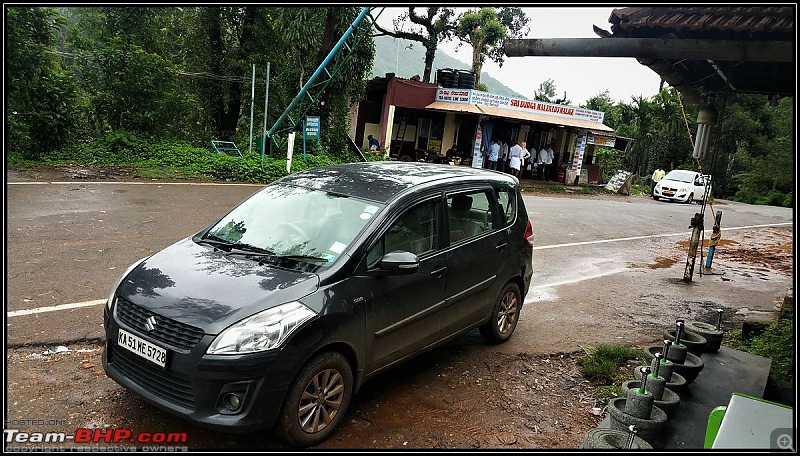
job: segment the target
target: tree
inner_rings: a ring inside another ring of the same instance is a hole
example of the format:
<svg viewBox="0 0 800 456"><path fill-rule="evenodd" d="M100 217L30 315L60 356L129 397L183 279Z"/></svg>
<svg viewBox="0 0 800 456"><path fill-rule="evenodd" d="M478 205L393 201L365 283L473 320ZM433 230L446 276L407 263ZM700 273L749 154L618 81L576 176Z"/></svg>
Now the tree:
<svg viewBox="0 0 800 456"><path fill-rule="evenodd" d="M70 32L63 45L70 66L78 77L85 107L82 113L90 134L98 136L114 130L123 130L148 136L195 136L200 117L197 99L181 78L183 62L181 58L189 9L170 8L116 7L84 8L63 8L71 23Z"/></svg>
<svg viewBox="0 0 800 456"><path fill-rule="evenodd" d="M522 37L530 31L527 25L528 19L524 12L518 7L508 7L499 9L491 8L482 8L476 11L472 10L466 12L459 17L455 35L463 42L471 44L473 49L472 56L472 70L476 75L476 84L480 84L480 78L483 65L487 56L502 66L504 59L503 43L505 39Z"/></svg>
<svg viewBox="0 0 800 456"><path fill-rule="evenodd" d="M652 149L648 152L644 161L645 172L649 172L657 168L666 169L672 169L678 167L686 167L695 168L692 158L693 143L690 139L683 112L679 103L677 90L673 88L665 88L651 98L649 108L653 120L652 127L655 131L651 134L652 140L651 145ZM703 173L707 175L710 171L707 168Z"/></svg>
<svg viewBox="0 0 800 456"><path fill-rule="evenodd" d="M426 49L424 65L423 82L430 82L434 59L439 43L449 41L452 37L456 28L456 21L452 7L427 7L424 14L418 13L419 7L409 7L407 11L393 21L395 30L391 31L385 30L373 20L375 27L379 32L376 36L388 35L397 38L420 42ZM412 25L409 31L403 30L409 20Z"/></svg>
<svg viewBox="0 0 800 456"><path fill-rule="evenodd" d="M551 102L555 95L556 91L556 87L554 82L552 79L548 79L541 83L537 89L534 94L534 99L538 101Z"/></svg>
<svg viewBox="0 0 800 456"><path fill-rule="evenodd" d="M608 90L606 89L593 97L587 100L586 104L582 107L593 110L599 111L603 111L606 115L606 119L610 112L613 108L613 102L611 98Z"/></svg>
<svg viewBox="0 0 800 456"><path fill-rule="evenodd" d="M50 151L63 145L69 140L75 124L76 86L72 75L55 53L56 33L66 21L55 8L25 7L15 7L7 9L6 22L6 58L5 62L6 110L9 145L20 150L26 158L37 158Z"/></svg>
<svg viewBox="0 0 800 456"><path fill-rule="evenodd" d="M122 130L152 134L168 133L170 124L181 118L175 116L175 107L178 101L172 98L176 95L176 74L170 62L166 61L157 54L147 53L142 47L125 42L119 38L113 38L106 47L95 53L98 71L90 79L95 90L91 97L95 111L101 113L107 125L114 130Z"/></svg>
<svg viewBox="0 0 800 456"><path fill-rule="evenodd" d="M366 90L366 78L370 74L375 52L372 36L366 36L340 69L337 76L320 96L320 103L316 107L322 127L329 133L322 140L334 156L342 156L348 149L348 137L350 118L349 114L351 105L361 100ZM360 13L359 8L347 7L327 8L324 23L324 31L318 53L316 63L321 64L348 28Z"/></svg>
<svg viewBox="0 0 800 456"><path fill-rule="evenodd" d="M721 155L716 157L715 176L715 195L717 180L725 187L720 189L738 201L759 204L766 204L793 207L795 184L794 106L792 98L784 98L779 101L778 106L769 106L765 97L751 94L737 94L729 97L721 112L722 130L719 140L719 146L710 150Z"/></svg>

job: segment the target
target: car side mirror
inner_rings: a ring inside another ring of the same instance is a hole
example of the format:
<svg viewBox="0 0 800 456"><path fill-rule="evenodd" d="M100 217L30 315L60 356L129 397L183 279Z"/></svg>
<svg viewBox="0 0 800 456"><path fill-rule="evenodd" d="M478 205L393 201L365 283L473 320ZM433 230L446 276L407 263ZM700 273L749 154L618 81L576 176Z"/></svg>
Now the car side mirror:
<svg viewBox="0 0 800 456"><path fill-rule="evenodd" d="M389 275L406 275L416 273L419 269L419 258L413 253L405 251L396 251L385 254L381 259L379 265L380 269L389 273Z"/></svg>

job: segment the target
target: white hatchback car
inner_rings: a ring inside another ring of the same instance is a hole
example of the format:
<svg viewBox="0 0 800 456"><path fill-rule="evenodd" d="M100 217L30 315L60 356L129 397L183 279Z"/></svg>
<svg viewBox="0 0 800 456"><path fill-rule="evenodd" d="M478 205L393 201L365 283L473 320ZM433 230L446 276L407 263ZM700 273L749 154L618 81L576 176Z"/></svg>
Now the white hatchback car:
<svg viewBox="0 0 800 456"><path fill-rule="evenodd" d="M702 204L704 196L711 196L711 176L688 170L672 170L663 177L655 186L652 195L653 199L658 200L662 198L683 203L688 203L695 201Z"/></svg>

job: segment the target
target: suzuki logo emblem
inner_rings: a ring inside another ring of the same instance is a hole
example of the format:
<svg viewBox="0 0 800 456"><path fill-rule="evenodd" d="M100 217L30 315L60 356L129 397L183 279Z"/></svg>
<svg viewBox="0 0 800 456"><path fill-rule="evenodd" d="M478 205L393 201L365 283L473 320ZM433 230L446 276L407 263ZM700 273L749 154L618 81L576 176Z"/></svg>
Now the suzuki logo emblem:
<svg viewBox="0 0 800 456"><path fill-rule="evenodd" d="M147 331L152 331L154 330L157 323L157 322L154 316L150 316L145 322L144 326Z"/></svg>

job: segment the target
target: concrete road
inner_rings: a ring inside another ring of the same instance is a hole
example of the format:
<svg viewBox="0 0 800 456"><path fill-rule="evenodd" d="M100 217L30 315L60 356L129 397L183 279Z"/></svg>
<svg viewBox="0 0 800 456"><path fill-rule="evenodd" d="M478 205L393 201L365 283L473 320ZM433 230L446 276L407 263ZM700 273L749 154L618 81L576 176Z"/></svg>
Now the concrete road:
<svg viewBox="0 0 800 456"><path fill-rule="evenodd" d="M451 421L461 423L460 432L496 439L501 425L508 427L513 410L536 410L540 424L571 420L570 429L586 427L582 403L565 411L560 408L541 409L541 400L550 403L563 393L559 388L544 388L556 396L524 393L506 405L501 398L508 390L529 391L531 377L518 369L542 354L547 361L596 343L645 344L663 339L661 332L678 318L701 319L723 307L727 321L774 315L776 302L793 286L793 210L722 202L706 209L706 237L710 236L712 212L722 210L723 239L712 268L704 270L698 257L692 281L683 281L690 235L689 221L703 207L654 201L648 198L613 195L568 198L526 194L525 199L535 232L534 283L525 300L519 325L511 342L494 347L483 344L475 331L365 387L354 403L351 417L335 437L318 448L396 448L407 440L423 448L467 447L465 441L450 441L441 434ZM252 185L149 182L31 182L7 173L6 192L6 342L13 381L7 385L10 418L19 419L60 418L60 426L21 425L22 430L75 432L75 426L190 433L192 448L259 449L280 448L267 436L238 437L198 429L142 403L103 375L99 365L103 306L113 283L129 264L198 231L261 187ZM517 447L563 448L567 429L554 428L548 432L534 431L535 441L518 439ZM90 350L52 361L38 354L45 348L59 345ZM572 376L543 364L538 379L560 382ZM503 382L474 381L484 366L488 377L500 372ZM788 249L788 272L774 264ZM574 449L584 436L577 434L569 446ZM421 401L417 393L426 393L436 400ZM497 361L499 367L485 365L487 357ZM518 383L510 383L513 371L519 374ZM517 434L528 428L509 426Z"/></svg>
<svg viewBox="0 0 800 456"><path fill-rule="evenodd" d="M175 183L147 181L123 182L37 182L9 174L6 185L6 341L9 346L60 344L102 338L102 307L112 285L129 264L203 228L262 186L258 185ZM625 294L632 282L644 282L644 277L631 278L630 273L634 265L652 265L638 268L649 279L680 283L684 276L688 249L679 245L690 240L689 222L702 206L653 201L643 197L608 196L567 198L526 195L525 199L535 232L534 286L525 301L533 303L554 300L591 301L618 300L619 293ZM793 225L792 209L721 202L705 211L706 236L710 236L714 211L722 210L723 239L746 235L744 243L760 241L759 230L776 229L791 232ZM754 279L768 304L793 284L787 279L769 281ZM694 282L703 280L700 257L695 264ZM659 259L670 257L663 267L652 267ZM559 312L558 307L539 307L542 312ZM546 350L548 345L537 341L538 350ZM686 288L673 284L679 294ZM737 286L728 292L738 296Z"/></svg>

